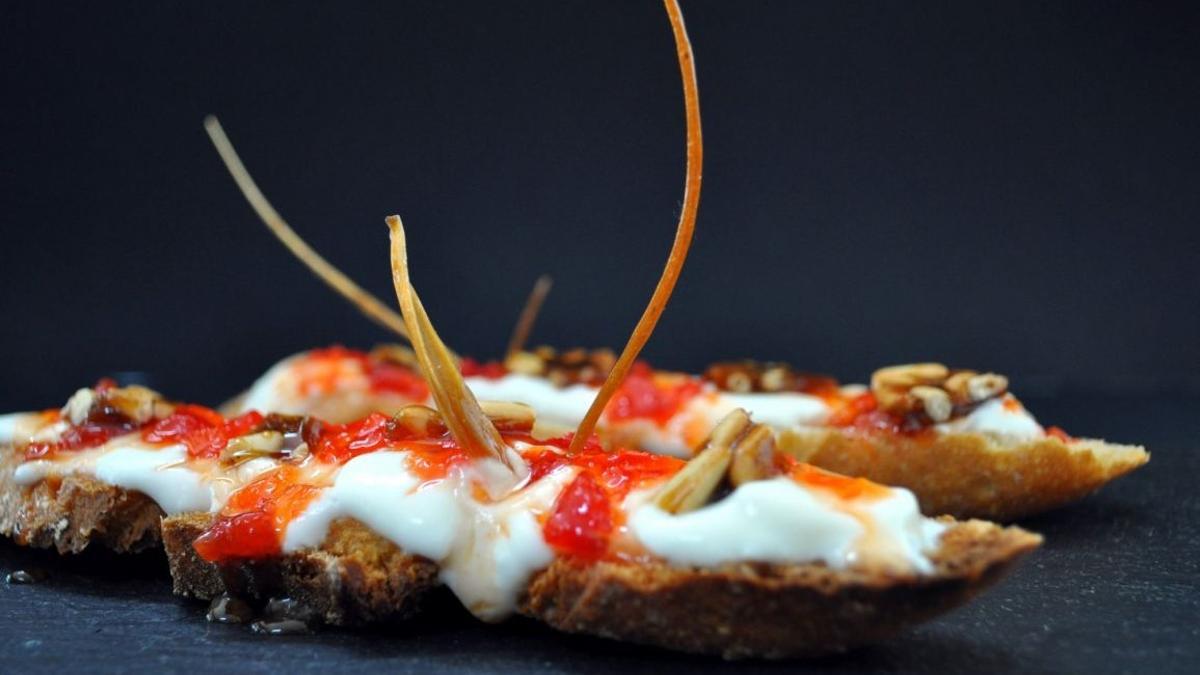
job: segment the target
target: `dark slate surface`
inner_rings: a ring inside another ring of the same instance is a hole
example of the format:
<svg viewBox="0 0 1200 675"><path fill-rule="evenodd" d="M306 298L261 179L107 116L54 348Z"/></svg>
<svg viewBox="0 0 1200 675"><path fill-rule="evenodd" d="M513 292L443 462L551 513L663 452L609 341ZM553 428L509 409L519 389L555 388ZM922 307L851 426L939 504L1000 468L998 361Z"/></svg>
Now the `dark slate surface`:
<svg viewBox="0 0 1200 675"><path fill-rule="evenodd" d="M6 672L153 669L157 671L234 670L241 672L373 671L418 672L699 672L741 670L888 672L1200 672L1200 561L1200 503L1195 490L1199 473L1200 401L1194 398L1077 398L1029 402L1045 422L1118 440L1141 440L1153 450L1151 465L1080 504L1022 523L1047 536L1047 543L999 587L967 607L886 643L823 661L806 663L727 663L580 637L562 636L520 619L498 626L479 625L444 596L433 604L442 606L407 624L364 632L330 630L307 636L261 637L242 627L207 624L202 606L172 597L162 558L152 555L130 558L95 555L66 560L0 543L0 570L42 568L50 576L34 585L0 585L0 662Z"/></svg>

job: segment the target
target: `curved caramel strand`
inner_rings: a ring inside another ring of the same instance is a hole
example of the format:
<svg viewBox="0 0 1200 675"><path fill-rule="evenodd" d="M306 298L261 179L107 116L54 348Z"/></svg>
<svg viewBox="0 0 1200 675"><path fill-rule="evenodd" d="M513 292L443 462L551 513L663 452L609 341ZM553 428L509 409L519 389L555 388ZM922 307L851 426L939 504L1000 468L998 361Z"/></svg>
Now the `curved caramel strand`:
<svg viewBox="0 0 1200 675"><path fill-rule="evenodd" d="M544 302L553 285L552 278L544 273L536 281L517 320L510 338L505 354L506 358L523 349Z"/></svg>
<svg viewBox="0 0 1200 675"><path fill-rule="evenodd" d="M407 340L409 336L403 319L385 304L361 287L322 257L303 240L286 222L264 196L243 164L216 117L211 115L204 119L205 129L228 170L246 199L263 222L286 247L317 276L354 305L369 318Z"/></svg>
<svg viewBox="0 0 1200 675"><path fill-rule="evenodd" d="M407 258L405 233L399 216L392 215L386 219L391 234L391 262L394 287L420 370L430 389L442 420L460 446L470 454L477 457L495 457L511 469L503 439L466 385L455 360L434 329L410 279Z"/></svg>
<svg viewBox="0 0 1200 675"><path fill-rule="evenodd" d="M569 448L570 452L580 452L593 430L605 407L620 385L653 331L673 291L691 244L700 194L703 156L698 91L691 47L677 0L663 0L673 29L683 86L687 126L687 169L683 204L674 241L664 270L647 307L635 328L623 351L579 426Z"/></svg>

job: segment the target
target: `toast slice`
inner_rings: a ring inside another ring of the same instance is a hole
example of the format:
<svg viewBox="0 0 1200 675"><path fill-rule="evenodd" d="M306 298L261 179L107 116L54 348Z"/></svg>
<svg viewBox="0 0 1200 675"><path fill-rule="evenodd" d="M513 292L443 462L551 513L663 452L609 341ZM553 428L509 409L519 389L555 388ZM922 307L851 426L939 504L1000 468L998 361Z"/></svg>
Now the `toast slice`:
<svg viewBox="0 0 1200 675"><path fill-rule="evenodd" d="M46 479L30 485L19 485L13 473L24 458L12 445L0 445L0 535L10 537L22 545L39 548L54 548L61 554L78 553L93 545L101 545L118 552L134 552L158 546L160 541L160 522L163 512L155 502L142 493L119 488L83 475L68 475L58 479Z"/></svg>
<svg viewBox="0 0 1200 675"><path fill-rule="evenodd" d="M1142 446L1113 444L1091 439L1063 439L1049 435L1032 440L1016 440L979 433L940 434L932 437L861 433L840 429L792 429L779 434L779 449L797 459L837 473L860 476L879 483L907 488L917 495L923 514L977 517L1006 522L1056 508L1082 498L1111 481L1147 463L1150 456Z"/></svg>
<svg viewBox="0 0 1200 675"><path fill-rule="evenodd" d="M1022 556L1040 545L1041 537L1016 527L1005 528L981 521L957 522L947 518L941 520L949 526L938 549L929 554L936 570L930 575L897 577L881 572L831 569L819 564L783 565L737 564L710 569L677 567L663 563L602 562L585 566L562 558L534 578L521 605L521 612L564 632L582 633L688 652L720 655L726 658L787 658L820 656L888 638L903 629L957 607L1002 578Z"/></svg>
<svg viewBox="0 0 1200 675"><path fill-rule="evenodd" d="M800 460L834 472L908 488L916 494L925 514L1009 521L1065 505L1083 497L1149 461L1149 454L1140 446L1069 437L1055 429L1045 430L1007 390L1007 379L995 374L951 370L935 363L880 368L870 387L840 386L830 378L793 372L786 365L743 362L710 366L703 378L646 369L629 377L637 381L629 400L660 395L663 407L682 386L695 394L677 399L674 413L656 404L647 408L664 419L647 419L625 410L620 419L601 417L598 430L606 445L687 457L721 416L736 406L745 408L772 424L781 449ZM335 412L334 422L368 410L394 411L408 401L391 393L370 390L368 372L408 367L399 348L380 347L370 353L331 348L294 356L275 366L254 385L251 398L262 406L304 415L322 411ZM538 410L539 438L571 432L587 410L595 373L604 372L610 361L576 349L562 354L545 348L512 356L497 374L468 377L467 383L481 398L520 401ZM248 407L245 395L228 405L228 414L244 412ZM887 384L897 377L910 377L902 387ZM303 378L321 373L320 386ZM931 368L936 374L924 380L917 377ZM925 407L940 396L943 406ZM909 394L915 387L925 400ZM972 398L972 379L979 383Z"/></svg>
<svg viewBox="0 0 1200 675"><path fill-rule="evenodd" d="M850 569L837 571L822 564L729 564L714 568L680 567L663 562L581 561L561 557L535 576L522 596L519 611L560 631L595 635L689 652L721 655L727 658L781 658L817 656L884 639L905 628L959 606L999 580L1022 556L1040 545L1041 537L1015 527L1005 528L981 521L958 522L943 518L948 527L937 550L930 553L935 572L920 577ZM437 585L437 566L425 558L407 555L355 520L338 521L321 547L259 561L233 561L219 565L199 559L191 545L212 520L208 514L168 517L163 524L164 540L176 593L206 600L225 593L259 599L282 595L299 600L332 625L354 625L412 615L425 593Z"/></svg>
<svg viewBox="0 0 1200 675"><path fill-rule="evenodd" d="M416 613L425 594L437 586L437 566L426 558L405 554L393 544L356 521L345 519L332 524L322 547L264 560L247 560L218 565L199 558L192 544L213 520L211 514L187 514L163 519L163 539L175 593L182 596L209 600L225 594L261 600L276 597L290 597L329 625L358 625L406 618Z"/></svg>

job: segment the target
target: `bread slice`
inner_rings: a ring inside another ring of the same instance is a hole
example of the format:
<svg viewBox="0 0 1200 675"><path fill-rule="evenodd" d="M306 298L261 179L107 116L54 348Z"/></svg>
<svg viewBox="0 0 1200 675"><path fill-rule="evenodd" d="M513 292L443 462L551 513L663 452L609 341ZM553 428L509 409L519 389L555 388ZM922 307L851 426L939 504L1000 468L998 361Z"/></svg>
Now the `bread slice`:
<svg viewBox="0 0 1200 675"><path fill-rule="evenodd" d="M521 599L520 611L559 630L603 636L690 652L775 658L819 655L886 638L903 628L955 607L998 580L1020 557L1040 544L1041 537L1017 528L1002 528L979 520L960 523L945 519L950 526L932 557L936 572L928 577L832 569L820 564L790 565L737 564L714 569L677 567L661 562L603 562L583 565L561 558L536 575ZM357 624L411 615L423 594L437 584L437 567L426 559L406 554L353 519L337 522L320 548L265 561L214 565L197 557L191 544L210 522L210 515L168 517L164 522L164 541L177 594L206 599L225 593L261 598L280 594L300 600L333 625Z"/></svg>
<svg viewBox="0 0 1200 675"><path fill-rule="evenodd" d="M818 656L885 639L902 629L956 607L1001 578L1022 555L1039 546L1042 537L1014 527L1004 528L981 521L957 522L947 519L951 526L943 536L938 550L931 555L936 571L929 576L895 576L884 573L832 569L820 564L786 565L736 564L713 568L682 568L659 562L641 563L610 561L584 565L563 558L556 561L531 581L520 611L564 632L583 633L688 652L720 655L726 658L785 658Z"/></svg>
<svg viewBox="0 0 1200 675"><path fill-rule="evenodd" d="M837 473L864 477L882 484L907 488L914 492L925 515L950 515L960 518L975 517L1006 522L1061 506L1083 497L1116 478L1148 462L1149 454L1140 446L1110 444L1099 440L1079 439L1068 442L1050 436L1027 442L1008 441L980 433L961 433L911 437L902 435L862 434L835 429L782 432L778 448L798 459Z"/></svg>
<svg viewBox="0 0 1200 675"><path fill-rule="evenodd" d="M0 535L11 537L20 544L40 548L54 548L60 553L79 553L91 545L98 544L119 552L134 552L155 547L160 543L160 522L163 512L153 500L141 493L125 490L85 476L68 475L59 479L46 479L30 485L17 485L13 473L24 457L10 445L0 445Z"/></svg>
<svg viewBox="0 0 1200 675"><path fill-rule="evenodd" d="M211 514L190 514L165 518L163 522L163 541L176 594L202 599L211 599L226 593L243 598L262 599L285 597L293 599L330 625L354 625L406 618L417 612L424 594L438 586L438 567L426 558L406 554L389 542L354 520L335 520L321 549L302 551L263 561L242 561L219 565L205 561L196 554L192 544L212 521Z"/></svg>

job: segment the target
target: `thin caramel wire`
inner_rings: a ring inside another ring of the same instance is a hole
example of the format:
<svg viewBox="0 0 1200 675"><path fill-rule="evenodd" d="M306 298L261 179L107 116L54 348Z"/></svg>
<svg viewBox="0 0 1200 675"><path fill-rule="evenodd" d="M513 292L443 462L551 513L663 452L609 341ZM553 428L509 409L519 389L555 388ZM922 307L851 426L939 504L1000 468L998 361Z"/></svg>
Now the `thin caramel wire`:
<svg viewBox="0 0 1200 675"><path fill-rule="evenodd" d="M592 433L599 418L607 404L623 381L654 329L674 289L691 244L700 194L703 155L698 90L691 46L677 0L664 0L676 44L684 95L687 129L687 167L683 203L673 244L661 277L650 300L623 351L579 426L569 448L570 453L580 451Z"/></svg>
<svg viewBox="0 0 1200 675"><path fill-rule="evenodd" d="M523 349L527 341L545 300L553 285L552 277L543 273L536 281L530 293L514 327L505 354L506 358Z"/></svg>
<svg viewBox="0 0 1200 675"><path fill-rule="evenodd" d="M265 197L247 170L216 117L209 114L204 121L204 127L228 170L246 199L263 222L286 247L317 276L354 305L369 318L407 340L409 336L403 319L377 298L358 285L309 246L284 220Z"/></svg>
<svg viewBox="0 0 1200 675"><path fill-rule="evenodd" d="M391 263L394 287L421 373L429 386L441 418L456 440L468 453L477 457L495 457L511 469L503 440L492 422L486 415L465 383L454 358L436 332L411 282L407 260L406 239L402 223L397 215L387 217L391 240Z"/></svg>

